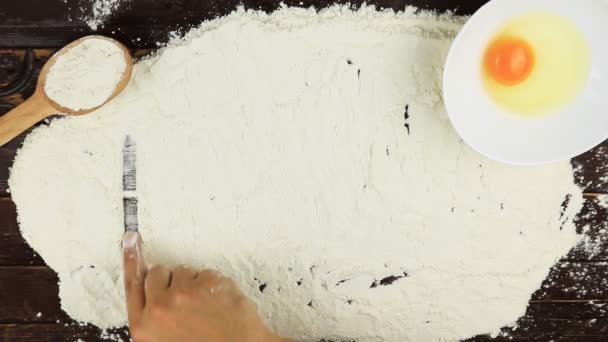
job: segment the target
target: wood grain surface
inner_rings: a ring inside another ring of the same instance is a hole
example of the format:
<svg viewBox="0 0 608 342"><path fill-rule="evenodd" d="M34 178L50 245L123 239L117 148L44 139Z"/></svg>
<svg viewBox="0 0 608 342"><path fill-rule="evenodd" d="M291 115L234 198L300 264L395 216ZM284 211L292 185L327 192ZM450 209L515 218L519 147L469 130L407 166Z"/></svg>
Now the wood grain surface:
<svg viewBox="0 0 608 342"><path fill-rule="evenodd" d="M539 290L533 294L525 315L518 322L518 329L506 328L499 337L479 336L468 341L572 341L591 342L608 341L608 225L606 221L608 210L599 204L598 197L608 192L608 143L605 142L591 151L573 160L576 180L586 193L586 202L576 221L578 232L585 236L585 242L575 247L554 266ZM7 182L12 161L28 132L0 148L0 342L26 341L94 341L108 339L112 333L127 340L126 328L104 334L95 327L78 325L61 310L58 295L57 276L25 242L19 232L15 205L11 200ZM92 0L1 0L0 5L0 115L8 111L32 94L39 69L54 51L73 40L93 32L80 18L90 12ZM97 33L115 37L129 46L137 56L146 54L159 43L166 42L171 31L192 27L204 20L227 14L240 5L247 8L271 11L279 6L280 1L270 0L253 1L217 0L124 0L125 4ZM452 10L460 14L470 14L483 4L485 0L455 1L429 0L380 0L368 2L381 7L399 10L410 4L441 11ZM307 1L289 0L283 2L289 5L322 8L336 2L320 0ZM360 6L361 0L351 2L353 7Z"/></svg>

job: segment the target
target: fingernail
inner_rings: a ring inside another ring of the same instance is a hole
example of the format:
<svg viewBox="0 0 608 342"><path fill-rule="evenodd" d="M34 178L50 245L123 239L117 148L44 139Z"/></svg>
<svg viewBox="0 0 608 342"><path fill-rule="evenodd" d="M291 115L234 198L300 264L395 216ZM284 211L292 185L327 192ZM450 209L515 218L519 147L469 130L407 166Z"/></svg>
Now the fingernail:
<svg viewBox="0 0 608 342"><path fill-rule="evenodd" d="M136 247L139 237L139 233L135 232L125 232L123 236L122 243L122 247L123 249L134 248Z"/></svg>

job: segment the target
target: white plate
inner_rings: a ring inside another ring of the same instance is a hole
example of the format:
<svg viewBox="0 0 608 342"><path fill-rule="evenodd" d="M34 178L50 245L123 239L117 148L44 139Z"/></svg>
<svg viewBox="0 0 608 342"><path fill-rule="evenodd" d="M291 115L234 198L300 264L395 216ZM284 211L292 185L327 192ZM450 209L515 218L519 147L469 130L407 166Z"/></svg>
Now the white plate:
<svg viewBox="0 0 608 342"><path fill-rule="evenodd" d="M452 124L466 143L489 158L512 164L538 164L568 159L583 153L604 141L608 136L608 0L494 0L484 6L472 16L455 39L449 53L444 70L443 89L445 105ZM591 52L591 66L587 83L577 98L557 113L536 119L526 118L506 112L495 104L483 89L481 71L482 56L489 41L507 19L534 11L544 11L559 14L575 23L585 36Z"/></svg>

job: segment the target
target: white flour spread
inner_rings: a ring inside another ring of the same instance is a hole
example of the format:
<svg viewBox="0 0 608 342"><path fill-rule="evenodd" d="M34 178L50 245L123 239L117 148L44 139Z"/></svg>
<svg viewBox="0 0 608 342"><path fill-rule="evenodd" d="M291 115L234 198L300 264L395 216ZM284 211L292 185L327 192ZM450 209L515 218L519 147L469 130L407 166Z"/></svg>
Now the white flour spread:
<svg viewBox="0 0 608 342"><path fill-rule="evenodd" d="M55 63L51 67L48 73L44 89L48 97L63 107L74 110L89 109L99 106L109 99L122 79L127 67L123 50L115 44L105 39L92 37L87 39L71 48L66 52L58 57Z"/></svg>
<svg viewBox="0 0 608 342"><path fill-rule="evenodd" d="M482 333L494 333L523 315L531 293L539 287L554 262L578 242L572 219L581 207L582 194L574 184L569 162L533 167L507 166L487 160L463 144L450 125L443 106L440 89L443 60L463 18L425 14L382 12L366 7L356 12L335 6L318 14L311 10L284 8L271 15L240 10L226 17L206 23L135 66L133 79L123 94L91 115L56 120L30 133L13 166L10 183L24 237L59 275L62 308L74 318L108 328L126 324L122 284L120 242L122 235L121 147L127 132L137 139L140 225L149 262L216 268L234 278L259 305L260 313L279 334L302 340L325 338L364 341L452 341Z"/></svg>

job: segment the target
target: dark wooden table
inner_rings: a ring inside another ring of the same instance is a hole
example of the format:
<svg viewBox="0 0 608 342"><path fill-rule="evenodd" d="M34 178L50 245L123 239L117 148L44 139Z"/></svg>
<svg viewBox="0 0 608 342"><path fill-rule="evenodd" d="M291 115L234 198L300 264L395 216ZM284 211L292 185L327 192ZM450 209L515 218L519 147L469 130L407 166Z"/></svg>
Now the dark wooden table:
<svg viewBox="0 0 608 342"><path fill-rule="evenodd" d="M541 288L532 295L526 315L519 320L519 329L503 329L505 336L494 338L479 335L470 341L608 341L608 238L606 218L608 210L598 205L597 196L608 192L608 141L593 150L573 160L577 182L585 191L586 203L577 220L578 233L586 235L594 248L575 247L554 266ZM0 341L74 341L80 338L86 341L100 340L101 333L96 327L81 326L70 319L60 308L56 275L24 241L19 232L15 207L7 188L7 180L13 159L26 134L0 148ZM0 5L0 115L8 111L32 93L39 69L54 51L74 39L92 33L88 26L76 19L87 13L91 0L1 0ZM130 46L137 55L143 55L167 39L170 31L192 27L204 20L227 14L241 4L247 8L271 11L278 7L279 0L125 0L126 4L97 33L115 37ZM454 10L459 14L471 14L486 0L443 1L439 0L378 0L370 2L379 6L399 10L407 4L440 10ZM322 8L331 4L326 0L283 0L287 5ZM126 329L110 332L127 337ZM353 7L360 6L361 0L351 1Z"/></svg>

